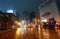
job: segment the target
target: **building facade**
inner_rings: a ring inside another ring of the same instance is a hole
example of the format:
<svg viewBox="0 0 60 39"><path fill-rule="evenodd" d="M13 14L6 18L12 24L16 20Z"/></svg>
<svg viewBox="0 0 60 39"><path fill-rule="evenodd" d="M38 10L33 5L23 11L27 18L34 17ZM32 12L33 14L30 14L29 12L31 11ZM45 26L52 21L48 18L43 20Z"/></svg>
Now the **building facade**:
<svg viewBox="0 0 60 39"><path fill-rule="evenodd" d="M20 21L16 18L18 17L16 16L12 13L5 13L5 14L8 18L8 24L7 22L8 28L13 28L13 26L16 27L18 25L14 22L16 21Z"/></svg>
<svg viewBox="0 0 60 39"><path fill-rule="evenodd" d="M41 21L45 20L43 21L45 21L49 19L50 18L56 18L54 19L58 22L60 22L60 14L59 5L60 7L58 0L47 0L39 6L39 9ZM46 14L47 11L47 13L50 12L51 14L49 16L47 15L44 17L41 15Z"/></svg>

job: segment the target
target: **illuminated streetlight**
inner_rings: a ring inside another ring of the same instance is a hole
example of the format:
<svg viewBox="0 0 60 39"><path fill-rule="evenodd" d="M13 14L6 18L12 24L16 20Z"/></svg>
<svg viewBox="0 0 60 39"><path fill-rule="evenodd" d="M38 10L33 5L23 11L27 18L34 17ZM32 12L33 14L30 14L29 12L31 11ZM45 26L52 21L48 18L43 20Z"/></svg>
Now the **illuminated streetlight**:
<svg viewBox="0 0 60 39"><path fill-rule="evenodd" d="M16 21L14 22L19 26L20 26L20 22Z"/></svg>
<svg viewBox="0 0 60 39"><path fill-rule="evenodd" d="M36 20L39 22L40 22L40 19Z"/></svg>
<svg viewBox="0 0 60 39"><path fill-rule="evenodd" d="M15 12L11 9L7 10L7 13L13 13Z"/></svg>

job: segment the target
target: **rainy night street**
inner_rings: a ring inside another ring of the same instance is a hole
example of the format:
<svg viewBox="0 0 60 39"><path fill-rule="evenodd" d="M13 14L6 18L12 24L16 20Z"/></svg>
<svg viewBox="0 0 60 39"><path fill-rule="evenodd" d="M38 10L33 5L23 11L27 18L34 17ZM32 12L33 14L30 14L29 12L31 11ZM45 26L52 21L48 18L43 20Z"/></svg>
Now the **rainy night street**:
<svg viewBox="0 0 60 39"><path fill-rule="evenodd" d="M60 39L60 0L0 0L0 39Z"/></svg>
<svg viewBox="0 0 60 39"><path fill-rule="evenodd" d="M1 39L60 39L60 29L55 29L55 30L52 30L52 29L42 29L42 32L40 28L37 30L32 28L30 29L29 28L25 30L25 29L22 28L22 29L18 28L9 32L4 33L4 35L3 35L0 37ZM12 33L11 33L12 32ZM6 35L5 34L6 34Z"/></svg>

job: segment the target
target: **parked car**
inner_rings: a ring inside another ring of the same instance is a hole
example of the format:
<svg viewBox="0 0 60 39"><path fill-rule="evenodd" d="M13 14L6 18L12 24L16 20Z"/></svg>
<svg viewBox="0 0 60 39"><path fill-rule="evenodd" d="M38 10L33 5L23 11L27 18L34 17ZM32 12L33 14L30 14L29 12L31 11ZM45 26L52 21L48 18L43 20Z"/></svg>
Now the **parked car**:
<svg viewBox="0 0 60 39"><path fill-rule="evenodd" d="M46 28L55 28L56 24L56 20L54 18L50 18L48 22L43 22L43 27Z"/></svg>

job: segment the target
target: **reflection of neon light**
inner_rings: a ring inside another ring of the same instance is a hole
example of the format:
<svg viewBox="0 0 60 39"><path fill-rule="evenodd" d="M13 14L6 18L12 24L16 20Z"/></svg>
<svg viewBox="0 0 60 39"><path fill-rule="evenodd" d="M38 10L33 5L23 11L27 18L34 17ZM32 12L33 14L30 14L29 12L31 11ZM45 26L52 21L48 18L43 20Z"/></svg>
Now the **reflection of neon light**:
<svg viewBox="0 0 60 39"><path fill-rule="evenodd" d="M16 36L20 36L20 28L17 28L16 35Z"/></svg>
<svg viewBox="0 0 60 39"><path fill-rule="evenodd" d="M25 32L26 34L26 26L28 25L24 24L24 20L22 23L21 21L20 30L22 32L20 32L22 36Z"/></svg>

